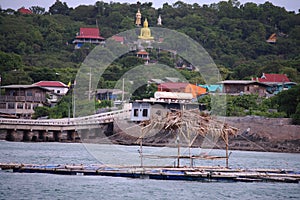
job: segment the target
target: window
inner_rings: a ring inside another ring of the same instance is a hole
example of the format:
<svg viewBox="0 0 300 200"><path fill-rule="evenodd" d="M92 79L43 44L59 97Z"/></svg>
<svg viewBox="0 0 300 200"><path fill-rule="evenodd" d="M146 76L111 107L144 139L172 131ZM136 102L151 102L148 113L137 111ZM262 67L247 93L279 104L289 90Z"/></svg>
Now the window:
<svg viewBox="0 0 300 200"><path fill-rule="evenodd" d="M17 109L23 109L23 103L17 103Z"/></svg>
<svg viewBox="0 0 300 200"><path fill-rule="evenodd" d="M138 113L139 109L134 109L134 117L138 117Z"/></svg>
<svg viewBox="0 0 300 200"><path fill-rule="evenodd" d="M33 96L32 93L32 91L27 91L26 96Z"/></svg>
<svg viewBox="0 0 300 200"><path fill-rule="evenodd" d="M30 103L26 103L25 105L25 109L31 109L31 104Z"/></svg>
<svg viewBox="0 0 300 200"><path fill-rule="evenodd" d="M6 109L6 104L4 103L0 103L0 109Z"/></svg>
<svg viewBox="0 0 300 200"><path fill-rule="evenodd" d="M15 107L15 103L8 103L8 109L14 109Z"/></svg>
<svg viewBox="0 0 300 200"><path fill-rule="evenodd" d="M60 90L57 90L57 94L60 94Z"/></svg>
<svg viewBox="0 0 300 200"><path fill-rule="evenodd" d="M148 109L143 109L142 116L144 117L148 117Z"/></svg>

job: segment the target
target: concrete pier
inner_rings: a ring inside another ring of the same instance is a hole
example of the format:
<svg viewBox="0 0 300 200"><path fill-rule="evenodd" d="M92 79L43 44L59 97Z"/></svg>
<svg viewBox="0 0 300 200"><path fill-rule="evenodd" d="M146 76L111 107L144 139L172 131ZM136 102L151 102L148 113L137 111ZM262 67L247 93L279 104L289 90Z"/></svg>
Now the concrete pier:
<svg viewBox="0 0 300 200"><path fill-rule="evenodd" d="M61 139L62 135L62 132L60 131L53 131L53 138L55 142L60 142L62 138Z"/></svg>
<svg viewBox="0 0 300 200"><path fill-rule="evenodd" d="M22 119L10 119L0 118L0 139L9 141L40 142L49 142L54 141L59 142L64 141L79 142L81 138L88 139L92 141L95 139L101 140L107 136L108 134L113 132L114 125L114 121L115 117L129 118L131 110L127 109L125 110L121 110L87 116L75 118L53 119L38 120Z"/></svg>
<svg viewBox="0 0 300 200"><path fill-rule="evenodd" d="M8 129L7 131L6 138L4 138L8 141L15 141L16 137L16 130L12 129Z"/></svg>
<svg viewBox="0 0 300 200"><path fill-rule="evenodd" d="M34 134L31 130L24 130L23 132L23 136L22 140L23 142L27 142L32 141L32 138Z"/></svg>

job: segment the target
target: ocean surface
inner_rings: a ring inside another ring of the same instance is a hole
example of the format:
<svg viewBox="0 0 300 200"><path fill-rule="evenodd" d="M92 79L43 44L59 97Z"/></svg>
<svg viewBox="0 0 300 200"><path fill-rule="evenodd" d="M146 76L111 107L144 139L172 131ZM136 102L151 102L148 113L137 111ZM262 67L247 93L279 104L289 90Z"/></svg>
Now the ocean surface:
<svg viewBox="0 0 300 200"><path fill-rule="evenodd" d="M80 176L16 173L0 171L0 199L113 199L154 199L227 199L300 199L300 184L290 183L245 183L239 182L235 183L201 182L156 180L122 178L116 177L88 176ZM76 143L29 143L0 141L0 162L26 163L39 164L100 164L140 164L139 150L139 146L125 146L105 144L99 145L91 145ZM235 151L231 151L229 162L231 168L243 168L252 169L259 168L288 169L300 172L300 154L257 152ZM143 147L143 153L150 155L172 155L177 153L177 148ZM148 159L144 158L144 164L159 165L174 165L175 160ZM211 155L224 155L224 150L206 150L197 148L191 150L191 153L203 153ZM220 161L206 161L200 160L193 163L196 165L225 165L224 160ZM182 161L181 165L190 165L190 160ZM186 154L189 152L185 149L181 149L181 154Z"/></svg>

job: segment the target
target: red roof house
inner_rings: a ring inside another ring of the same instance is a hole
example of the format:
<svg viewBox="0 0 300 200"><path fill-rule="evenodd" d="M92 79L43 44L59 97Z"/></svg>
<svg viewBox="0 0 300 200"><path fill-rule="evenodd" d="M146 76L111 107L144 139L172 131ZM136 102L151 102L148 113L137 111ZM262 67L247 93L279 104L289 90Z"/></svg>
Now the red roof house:
<svg viewBox="0 0 300 200"><path fill-rule="evenodd" d="M22 14L33 14L32 11L23 7L19 9L18 8L18 12Z"/></svg>
<svg viewBox="0 0 300 200"><path fill-rule="evenodd" d="M264 72L261 78L252 78L252 80L264 83L275 83L290 82L289 78L284 74L266 74Z"/></svg>
<svg viewBox="0 0 300 200"><path fill-rule="evenodd" d="M59 81L39 81L39 82L32 84L35 85L45 88L54 92L54 93L63 95L67 93L69 89L67 85Z"/></svg>

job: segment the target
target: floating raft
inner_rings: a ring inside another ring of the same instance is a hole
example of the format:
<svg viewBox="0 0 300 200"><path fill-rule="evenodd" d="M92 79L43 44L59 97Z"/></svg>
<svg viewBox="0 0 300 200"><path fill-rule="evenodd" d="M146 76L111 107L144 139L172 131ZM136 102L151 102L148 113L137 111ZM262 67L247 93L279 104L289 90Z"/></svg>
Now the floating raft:
<svg viewBox="0 0 300 200"><path fill-rule="evenodd" d="M151 166L144 167L132 166L128 167L122 166L94 165L41 165L27 164L5 163L0 163L0 168L5 171L24 173L43 173L65 175L101 176L123 177L132 178L167 180L184 180L189 181L212 182L276 182L295 183L299 183L300 179L300 172L290 171L292 170L270 169L230 169L222 167L212 167L208 166L198 167L182 167L178 168L172 167L149 167Z"/></svg>

